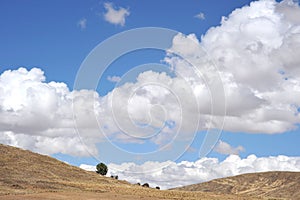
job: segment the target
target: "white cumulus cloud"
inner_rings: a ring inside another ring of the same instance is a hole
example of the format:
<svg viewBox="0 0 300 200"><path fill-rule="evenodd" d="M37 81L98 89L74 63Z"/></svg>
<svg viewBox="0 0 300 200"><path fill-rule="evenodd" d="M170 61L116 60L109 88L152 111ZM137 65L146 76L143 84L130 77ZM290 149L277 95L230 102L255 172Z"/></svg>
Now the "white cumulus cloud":
<svg viewBox="0 0 300 200"><path fill-rule="evenodd" d="M205 14L202 12L199 13L193 17L200 19L200 20L204 20L205 18Z"/></svg>
<svg viewBox="0 0 300 200"><path fill-rule="evenodd" d="M89 165L85 164L81 164L79 167L85 170L90 171L96 171L96 166Z"/></svg>
<svg viewBox="0 0 300 200"><path fill-rule="evenodd" d="M78 121L77 127L83 133L90 134L94 132L98 132L97 128L97 124L88 119L93 113L93 103L98 99L98 94L93 91L81 90L83 91L69 91L67 84L56 82L45 82L46 79L42 70L35 68L28 70L24 68L20 68L17 70L7 70L0 75L0 142L6 144L24 148L46 154L63 153L78 156L89 156L88 150L96 155L97 151L95 143L101 139L101 136L95 134L94 141L85 146L80 140L76 132L75 125L73 118L73 107L82 107L81 112L75 114L87 117L86 121Z"/></svg>
<svg viewBox="0 0 300 200"><path fill-rule="evenodd" d="M104 8L106 9L106 13L104 13L104 19L108 22L112 24L124 26L125 25L126 17L128 17L130 14L129 9L126 9L122 7L116 8L114 7L113 3L104 3Z"/></svg>
<svg viewBox="0 0 300 200"><path fill-rule="evenodd" d="M295 20L291 15L299 15L300 11L298 4L288 0L279 3L272 0L253 1L249 6L234 10L228 17L223 18L220 26L209 29L206 34L201 37L201 42L193 33L187 36L180 34L175 37L170 52L174 52L185 58L194 65L193 67L172 54L165 59L177 73L190 82L199 104L202 113L209 116L210 105L209 96L204 83L199 80L197 73L204 74L204 78L214 73L219 73L222 80L226 98L226 119L224 129L230 131L239 131L251 133L280 133L297 128L296 124L300 122L300 117L297 109L300 105L300 89L299 56L295 56L300 46L300 25L299 20ZM212 124L219 124L222 117L216 116ZM218 88L210 92L219 93L222 88ZM212 67L215 63L218 68L218 72ZM214 109L218 112L218 101ZM208 55L203 54L203 48ZM212 69L210 73L206 71Z"/></svg>
<svg viewBox="0 0 300 200"><path fill-rule="evenodd" d="M248 173L271 171L300 171L300 157L290 157L281 155L274 157L273 156L267 157L257 157L254 155L250 155L246 158L243 159L236 155L229 155L224 161L220 161L216 158L202 158L194 162L184 161L177 163L171 161L161 162L147 162L140 165L133 163L111 164L108 165L108 176L117 174L120 179L128 181L132 183L149 183L151 187L159 186L163 189L178 187L208 181L214 179ZM82 164L80 167L87 170L94 171L95 166L93 166Z"/></svg>
<svg viewBox="0 0 300 200"><path fill-rule="evenodd" d="M214 146L214 151L215 151L221 154L230 155L239 155L240 152L245 151L244 147L241 146L233 147L229 144L221 140L219 140L219 141L215 147Z"/></svg>
<svg viewBox="0 0 300 200"><path fill-rule="evenodd" d="M253 1L249 6L234 10L228 17L223 18L220 26L213 27L200 39L194 34L187 35L179 34L173 38L173 43L164 60L174 72L174 77L163 72L147 71L139 74L135 83L124 83L106 95L101 97L93 90L70 91L66 84L57 82L47 82L42 70L36 68L29 70L23 68L3 72L0 76L0 126L1 142L18 146L49 154L58 152L75 155L88 155L86 148L91 152L97 154L96 144L102 141L104 135L100 132L101 128L110 139L125 142L134 142L143 143L148 136L151 142L162 146L174 140L187 140L193 137L193 132L221 127L224 112L221 107L225 100L217 96L224 90L226 98L226 118L223 130L240 132L274 134L296 129L300 121L300 116L298 110L300 106L300 57L297 53L300 47L300 21L293 16L299 16L300 10L298 4L288 0L279 3L272 0ZM112 4L106 3L107 13L107 18L116 24L125 25L125 16L130 14L125 8L113 9ZM83 145L76 137L76 126L87 145ZM216 85L214 79L218 74L221 79L223 88ZM216 94L215 99L211 99L212 94ZM172 54L176 52L179 56ZM214 63L218 68L217 72Z"/></svg>
<svg viewBox="0 0 300 200"><path fill-rule="evenodd" d="M163 72L147 71L139 74L135 83L128 83L116 88L102 99L100 104L102 108L99 119L110 133L128 132L136 137L145 137L155 133L159 128L161 132L150 140L155 143L161 145L165 144L174 138L179 139L186 139L192 137L192 132L222 127L222 120L225 114L225 122L223 129L227 131L254 133L276 134L295 129L300 121L300 116L298 110L300 106L300 89L299 56L293 55L298 51L300 44L299 32L300 23L286 14L288 10L297 14L299 10L299 5L290 1L277 2L272 0L254 1L248 6L233 11L227 18L223 18L220 26L211 28L200 40L195 34L186 35L178 34L173 39L173 43L164 60L170 67L176 75L172 77ZM127 135L115 134L116 138L129 141ZM219 76L222 86L215 84L215 78ZM226 104L226 112L221 108L225 100ZM224 89L225 99L220 95ZM112 113L119 113L113 117ZM180 56L186 58L181 60ZM212 92L215 96L212 99Z"/></svg>

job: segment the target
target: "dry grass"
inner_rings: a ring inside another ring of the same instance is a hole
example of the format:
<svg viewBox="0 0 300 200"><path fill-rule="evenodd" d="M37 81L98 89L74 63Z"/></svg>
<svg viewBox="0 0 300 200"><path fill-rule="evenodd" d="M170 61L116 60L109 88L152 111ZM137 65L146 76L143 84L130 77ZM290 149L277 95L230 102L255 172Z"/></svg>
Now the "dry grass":
<svg viewBox="0 0 300 200"><path fill-rule="evenodd" d="M77 167L71 166L50 157L41 155L24 150L0 144L0 199L28 199L32 200L37 199L70 199L74 200L81 199L108 199L112 200L121 199L141 199L148 200L165 199L176 200L221 199L264 199L262 198L251 198L246 196L236 195L220 195L212 193L200 192L176 191L162 191L150 188L144 188L140 186L130 184L125 181L121 181L101 176L93 172L88 172Z"/></svg>
<svg viewBox="0 0 300 200"><path fill-rule="evenodd" d="M179 188L176 190L187 191L200 191L204 192L208 191L217 194L245 194L249 196L270 198L271 199L300 199L300 172L264 172L262 173L253 173L240 175L232 177L218 179L207 182L206 183L196 184Z"/></svg>
<svg viewBox="0 0 300 200"><path fill-rule="evenodd" d="M131 185L124 181L119 181L101 176L95 173L86 171L59 161L48 156L45 156L33 153L29 151L3 145L0 144L0 152L1 156L0 161L0 185L1 189L0 194L21 193L29 193L39 191L81 190L93 190L97 184L114 185Z"/></svg>

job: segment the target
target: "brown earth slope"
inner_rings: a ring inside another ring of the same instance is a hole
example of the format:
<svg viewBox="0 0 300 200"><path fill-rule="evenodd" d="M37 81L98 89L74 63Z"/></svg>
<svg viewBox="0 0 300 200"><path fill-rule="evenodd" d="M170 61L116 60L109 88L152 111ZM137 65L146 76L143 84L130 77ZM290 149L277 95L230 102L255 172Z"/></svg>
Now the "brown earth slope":
<svg viewBox="0 0 300 200"><path fill-rule="evenodd" d="M129 185L129 183L108 178L99 175L94 172L89 172L57 160L48 156L41 155L25 150L0 144L0 189L1 187L0 194L24 192L28 193L38 191L43 191L46 189L47 191L66 190L70 189L75 190L79 190L84 189L88 190L93 188L92 185L98 183L116 185Z"/></svg>
<svg viewBox="0 0 300 200"><path fill-rule="evenodd" d="M121 200L129 199L134 200L141 199L145 200L172 199L192 200L201 199L250 199L246 196L234 195L216 195L211 193L176 191L162 191L130 184L125 181L121 181L99 175L94 172L88 172L77 167L71 166L48 156L41 155L25 150L0 144L0 199L11 200L26 199L30 200L37 199L47 199L51 200L62 199L70 200L89 199L98 199Z"/></svg>
<svg viewBox="0 0 300 200"><path fill-rule="evenodd" d="M240 194L252 196L257 197L282 198L289 199L300 199L300 172L264 172L262 173L253 173L240 175L226 178L216 179L208 182L186 186L185 187L175 188L176 190L187 191L193 191L212 192L216 194Z"/></svg>

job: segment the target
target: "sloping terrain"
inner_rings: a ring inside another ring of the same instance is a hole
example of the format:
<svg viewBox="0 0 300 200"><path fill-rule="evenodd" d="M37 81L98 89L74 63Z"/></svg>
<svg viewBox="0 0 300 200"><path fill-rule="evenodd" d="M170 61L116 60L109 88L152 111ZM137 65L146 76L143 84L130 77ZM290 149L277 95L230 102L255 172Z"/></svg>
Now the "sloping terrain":
<svg viewBox="0 0 300 200"><path fill-rule="evenodd" d="M240 175L226 178L216 179L208 182L186 186L178 188L174 188L177 190L186 191L194 191L211 192L217 194L241 194L256 197L282 198L291 199L300 199L300 172L265 172L261 173L253 173Z"/></svg>
<svg viewBox="0 0 300 200"><path fill-rule="evenodd" d="M0 189L1 187L0 194L24 192L32 192L42 190L52 191L72 189L73 190L89 189L94 184L124 185L128 185L130 184L124 181L119 181L105 177L104 177L93 172L89 172L57 160L48 156L41 155L25 150L0 144Z"/></svg>
<svg viewBox="0 0 300 200"><path fill-rule="evenodd" d="M25 150L0 144L0 199L10 200L25 199L68 199L72 200L83 199L107 199L112 200L121 199L130 199L134 200L139 199L149 200L164 199L181 199L185 200L208 199L249 199L249 197L233 195L229 195L221 196L210 193L177 191L162 191L130 184L125 181L121 181L99 175L94 172L88 172L77 167L71 166L48 156L41 155Z"/></svg>

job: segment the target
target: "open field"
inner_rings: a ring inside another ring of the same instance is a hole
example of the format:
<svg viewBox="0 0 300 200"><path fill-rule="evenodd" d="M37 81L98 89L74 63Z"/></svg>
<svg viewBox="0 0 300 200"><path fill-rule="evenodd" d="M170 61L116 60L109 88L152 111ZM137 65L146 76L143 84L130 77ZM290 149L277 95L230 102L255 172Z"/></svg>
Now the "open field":
<svg viewBox="0 0 300 200"><path fill-rule="evenodd" d="M244 174L236 176L218 179L203 183L191 185L179 188L176 188L176 190L187 191L194 191L211 192L217 194L229 194L246 195L254 197L261 197L291 199L300 199L300 172L263 172L261 173L254 173Z"/></svg>
<svg viewBox="0 0 300 200"><path fill-rule="evenodd" d="M163 191L151 188L144 188L140 186L131 184L125 181L117 180L99 175L93 172L86 171L59 161L48 156L41 155L17 148L4 145L0 145L0 199L14 200L23 199L49 199L53 200L60 199L65 200L70 199L74 200L85 199L107 199L111 200L120 199L133 199L131 200L140 199L148 200L165 199L173 200L220 199L269 199L268 196L262 195L257 196L249 194L238 194L210 191L187 191L171 190ZM291 190L287 190L288 185L284 189L291 193L295 188L291 186ZM228 181L228 184L224 184L224 188L231 184ZM299 173L293 174L298 177ZM219 185L218 190L222 191ZM186 190L186 188L181 188L181 190ZM246 178L244 181L247 182Z"/></svg>

